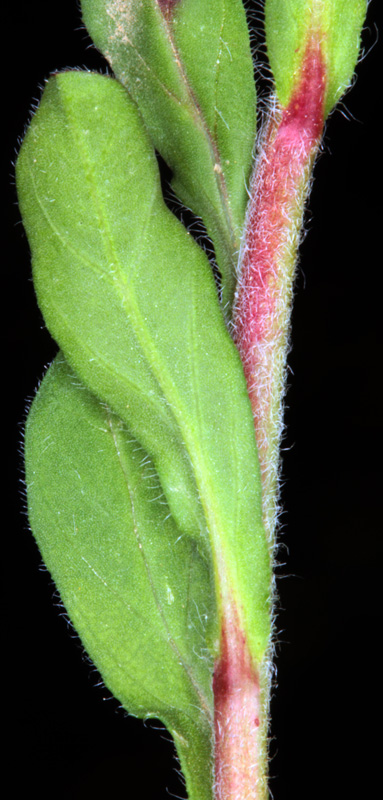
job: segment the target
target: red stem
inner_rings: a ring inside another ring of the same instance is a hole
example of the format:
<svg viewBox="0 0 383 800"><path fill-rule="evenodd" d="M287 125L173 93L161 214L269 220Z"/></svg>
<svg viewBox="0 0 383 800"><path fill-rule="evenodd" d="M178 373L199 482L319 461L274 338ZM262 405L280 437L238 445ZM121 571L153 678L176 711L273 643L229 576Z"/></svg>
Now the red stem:
<svg viewBox="0 0 383 800"><path fill-rule="evenodd" d="M233 319L233 336L242 359L253 411L262 477L264 523L270 546L274 544L277 498L280 436L283 426L282 409L285 381L286 361L294 271L302 224L304 207L309 188L313 164L323 130L326 89L326 64L322 49L322 37L316 28L308 37L300 70L291 99L285 108L277 107L270 117L262 142L251 187L251 194L246 223L237 293L235 301Z"/></svg>
<svg viewBox="0 0 383 800"><path fill-rule="evenodd" d="M296 87L287 107L273 114L267 128L252 184L239 284L234 311L234 335L243 363L253 410L262 471L265 526L271 543L273 535L277 469L286 350L294 269L305 201L313 163L323 129L326 73L319 32L313 32L309 37ZM215 800L260 800L267 797L265 754L267 731L267 703L261 704L260 673L264 682L267 664L256 665L251 656L234 601L226 598L221 626L221 652L214 671L215 725Z"/></svg>
<svg viewBox="0 0 383 800"><path fill-rule="evenodd" d="M259 676L254 666L234 603L230 602L226 607L221 633L221 654L214 673L213 687L215 702L215 800L254 800L258 797L257 788L259 781L257 757L258 749L258 735L261 717Z"/></svg>
<svg viewBox="0 0 383 800"><path fill-rule="evenodd" d="M239 283L233 318L235 340L243 363L253 410L262 466L266 466L273 387L273 364L278 347L285 348L290 305L293 272L301 225L303 208L313 161L323 129L326 74L320 36L312 34L308 41L297 86L287 107L273 114L266 131L264 146L257 163L252 185Z"/></svg>

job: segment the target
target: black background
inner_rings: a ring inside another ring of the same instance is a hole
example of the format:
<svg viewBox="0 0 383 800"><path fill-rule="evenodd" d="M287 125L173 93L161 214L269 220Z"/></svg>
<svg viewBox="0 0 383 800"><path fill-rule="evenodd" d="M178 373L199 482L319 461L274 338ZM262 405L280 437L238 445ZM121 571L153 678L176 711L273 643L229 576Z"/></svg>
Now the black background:
<svg viewBox="0 0 383 800"><path fill-rule="evenodd" d="M271 787L275 800L372 795L380 763L376 738L380 694L381 578L381 433L381 271L382 267L381 142L377 121L381 114L381 48L375 28L379 2L372 0L364 38L366 57L359 65L356 84L329 121L306 220L307 235L302 246L293 316L293 345L287 402L281 542L277 660L278 682L272 704ZM144 800L160 800L170 792L183 796L167 734L123 714L83 655L81 646L66 622L27 526L20 486L22 459L18 454L26 403L56 350L37 310L31 282L28 249L16 206L12 162L34 98L50 72L73 65L105 70L101 57L91 49L74 0L33 0L8 5L4 35L9 52L3 63L3 109L6 128L5 184L11 198L7 205L3 316L7 323L3 385L3 427L9 450L6 455L6 525L3 532L3 586L5 611L3 619L3 724L7 741L5 771L11 781L13 798L35 793L41 798L69 798L140 797Z"/></svg>

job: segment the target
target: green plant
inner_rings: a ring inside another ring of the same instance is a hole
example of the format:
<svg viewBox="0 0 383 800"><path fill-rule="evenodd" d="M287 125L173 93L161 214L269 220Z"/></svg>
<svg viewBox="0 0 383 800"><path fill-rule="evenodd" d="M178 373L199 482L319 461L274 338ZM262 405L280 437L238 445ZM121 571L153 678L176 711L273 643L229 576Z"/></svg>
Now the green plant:
<svg viewBox="0 0 383 800"><path fill-rule="evenodd" d="M255 129L255 85L244 9L241 2L83 0L84 20L93 39L111 63L116 78L71 71L51 77L21 150L17 170L20 205L31 247L36 291L46 322L62 350L44 380L30 412L26 433L26 476L31 527L70 616L106 684L131 713L162 718L174 737L190 798L259 798L266 795L266 754L273 584L270 564L274 545L279 436L292 280L305 198L325 118L353 77L366 2L266 2L266 43L276 91L260 141L255 171L251 177ZM157 148L173 171L173 188L179 200L203 218L213 243L220 275L219 296L207 256L164 205L153 146Z"/></svg>

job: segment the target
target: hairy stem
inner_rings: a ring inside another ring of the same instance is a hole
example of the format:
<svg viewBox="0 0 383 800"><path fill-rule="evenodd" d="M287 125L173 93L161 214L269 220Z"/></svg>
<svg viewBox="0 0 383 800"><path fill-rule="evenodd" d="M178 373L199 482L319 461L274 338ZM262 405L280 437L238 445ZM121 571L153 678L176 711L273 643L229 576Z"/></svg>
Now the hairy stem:
<svg viewBox="0 0 383 800"><path fill-rule="evenodd" d="M233 334L243 362L253 413L262 474L264 522L270 546L274 542L280 438L282 427L282 408L293 283L297 251L299 243L305 202L310 185L313 164L323 130L326 77L324 60L322 56L320 38L312 34L308 41L297 86L287 107L283 109L276 104L265 127L253 179L241 256L240 273L233 317Z"/></svg>
<svg viewBox="0 0 383 800"><path fill-rule="evenodd" d="M286 360L294 273L305 202L309 188L313 164L323 130L326 75L319 36L312 33L309 37L297 86L286 109L275 105L266 125L251 187L251 194L241 255L240 274L233 315L233 334L243 362L253 412L262 473L264 523L270 547L274 544L278 470ZM262 800L268 796L266 762L270 671L268 658L257 668L252 664L246 641L238 623L238 615L233 604L228 604L221 635L221 654L214 676L216 757L216 800Z"/></svg>
<svg viewBox="0 0 383 800"><path fill-rule="evenodd" d="M221 633L221 653L215 667L213 685L215 704L215 800L259 800L267 797L266 735L267 727L263 706L263 695L260 673L252 660L247 644L246 637L241 627L237 610L234 601L228 601L225 606L225 615L222 622Z"/></svg>

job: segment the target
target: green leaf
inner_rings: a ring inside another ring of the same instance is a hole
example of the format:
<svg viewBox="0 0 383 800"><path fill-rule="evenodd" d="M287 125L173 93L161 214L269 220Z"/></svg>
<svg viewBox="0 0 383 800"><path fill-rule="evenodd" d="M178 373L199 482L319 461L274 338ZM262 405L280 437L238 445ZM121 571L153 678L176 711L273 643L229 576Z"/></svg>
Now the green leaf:
<svg viewBox="0 0 383 800"><path fill-rule="evenodd" d="M161 493L152 463L118 418L83 387L62 358L58 357L44 379L32 406L27 422L25 446L29 519L44 561L52 575L71 620L107 686L129 712L142 718L159 717L174 736L191 799L212 800L213 711L211 642L217 634L214 594L209 567L192 539L181 535L163 503L156 499Z"/></svg>
<svg viewBox="0 0 383 800"><path fill-rule="evenodd" d="M205 525L190 462L170 408L164 398L156 377L147 367L142 348L149 344L134 294L126 295L126 281L135 275L138 292L148 299L149 307L143 314L155 324L165 326L168 309L161 320L159 303L167 281L165 266L173 256L173 243L167 244L164 226L175 224L181 243L180 257L187 265L189 236L184 247L185 232L170 213L165 213L154 152L136 110L121 87L112 79L86 73L71 72L57 76L47 84L39 110L23 143L16 168L19 200L33 254L35 288L48 326L63 345L67 356L92 389L126 419L133 433L165 469L164 484L172 498L172 511L181 527L194 534ZM133 303L141 336L137 337L127 319L127 306ZM171 301L175 315L178 291L175 287ZM181 332L184 320L180 313L177 322ZM150 232L154 222L158 237ZM156 287L152 282L152 271L156 273ZM158 310L149 308L152 299ZM139 368L139 383L135 373Z"/></svg>
<svg viewBox="0 0 383 800"><path fill-rule="evenodd" d="M292 0L266 0L265 9L266 37L267 51L275 82L278 99L283 106L287 106L295 87L301 68L309 36L314 34L321 43L324 58L326 75L326 91L325 116L327 116L350 84L352 80L360 49L360 36L366 14L367 4L366 0Z"/></svg>
<svg viewBox="0 0 383 800"><path fill-rule="evenodd" d="M174 3L144 0L82 0L84 21L95 43L109 61L116 76L128 90L140 109L155 146L174 172L173 187L180 199L204 220L215 247L217 260L223 279L223 305L231 304L235 287L235 271L247 200L246 186L249 178L255 134L256 97L249 37L242 0L180 0Z"/></svg>
<svg viewBox="0 0 383 800"><path fill-rule="evenodd" d="M110 78L73 71L51 79L21 149L16 171L21 210L31 246L36 292L47 323L68 360L86 386L118 414L152 458L176 523L213 551L217 607L222 612L222 580L228 587L239 610L241 623L254 658L261 661L268 646L270 628L269 611L270 579L269 555L262 523L260 476L251 409L240 357L223 323L208 259L163 203L157 167L152 147L135 107L121 86ZM188 511L198 506L191 524Z"/></svg>

